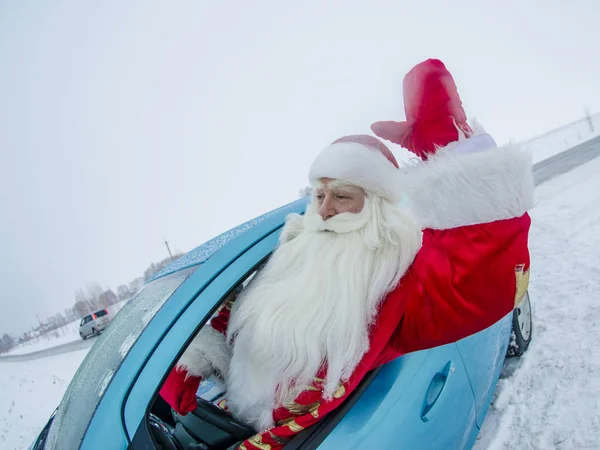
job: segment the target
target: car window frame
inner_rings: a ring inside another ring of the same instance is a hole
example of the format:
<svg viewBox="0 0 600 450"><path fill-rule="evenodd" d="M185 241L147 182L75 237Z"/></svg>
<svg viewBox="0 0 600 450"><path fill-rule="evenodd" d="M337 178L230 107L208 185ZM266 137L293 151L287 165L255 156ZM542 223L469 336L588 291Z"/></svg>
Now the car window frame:
<svg viewBox="0 0 600 450"><path fill-rule="evenodd" d="M94 448L99 440L109 441L108 446L130 445L131 438L145 417L145 406L151 403L144 397L145 405L131 411L127 411L136 382L163 338L200 293L242 254L269 235L281 229L290 213L303 214L310 198L302 198L247 222L197 248L216 247L203 261L193 258L194 264L190 264L190 260L152 278L151 282L178 272L186 270L192 266L200 268L187 279L157 312L148 311L152 318L130 349L105 390L102 400L95 410L87 429L81 445L82 450ZM181 335L176 347L185 347L185 336ZM160 384L159 380L150 387L154 390ZM189 335L198 324L197 319ZM159 377L164 373L160 371Z"/></svg>
<svg viewBox="0 0 600 450"><path fill-rule="evenodd" d="M182 347L176 352L171 352L170 360L165 371L156 386L152 395L146 403L146 407L141 420L130 437L132 449L138 449L156 448L148 427L148 417L151 408L158 394L159 389L164 383L168 375L194 337L218 309L236 287L243 281L267 259L276 248L281 230L281 228L268 234L233 261L214 281L192 301L190 305L177 322L195 315L203 298L209 298L217 292L219 300L212 304L207 314L200 320L196 320L197 324L192 330ZM159 355L158 350L164 345L168 345L169 333L178 333L176 322L168 334L163 337L158 345L155 352L150 358L144 370L147 374L155 371L151 363L158 360L164 365L164 355ZM136 380L137 385L145 383L143 373ZM124 410L129 405L130 396L124 403ZM136 389L132 386L131 393Z"/></svg>

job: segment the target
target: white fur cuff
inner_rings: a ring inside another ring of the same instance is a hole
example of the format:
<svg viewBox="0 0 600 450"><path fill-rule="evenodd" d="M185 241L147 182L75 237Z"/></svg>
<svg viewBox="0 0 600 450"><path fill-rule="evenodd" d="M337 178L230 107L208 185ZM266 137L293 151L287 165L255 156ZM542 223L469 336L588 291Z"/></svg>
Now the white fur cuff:
<svg viewBox="0 0 600 450"><path fill-rule="evenodd" d="M231 357L231 351L229 346L226 342L225 336L207 324L200 331L195 337L178 362L177 367L186 370L189 375L207 377L216 372L222 376L227 374Z"/></svg>
<svg viewBox="0 0 600 450"><path fill-rule="evenodd" d="M533 196L534 190L531 155L518 147L510 145L476 152L462 153L441 149L427 161L408 169L403 182L410 204L410 208L424 228L445 229L490 222L521 216L533 206Z"/></svg>

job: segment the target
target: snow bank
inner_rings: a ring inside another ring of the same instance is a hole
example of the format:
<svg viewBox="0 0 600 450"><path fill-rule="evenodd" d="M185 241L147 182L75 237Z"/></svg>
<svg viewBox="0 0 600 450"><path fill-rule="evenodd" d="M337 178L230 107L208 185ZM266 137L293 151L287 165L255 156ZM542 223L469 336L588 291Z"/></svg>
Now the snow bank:
<svg viewBox="0 0 600 450"><path fill-rule="evenodd" d="M534 163L538 162L560 153L600 135L600 113L588 117L544 134L528 141L523 142L522 146L527 149L532 151Z"/></svg>
<svg viewBox="0 0 600 450"><path fill-rule="evenodd" d="M37 436L62 398L70 381L89 349L69 353L31 361L21 362L0 362L0 448L8 450L17 449L26 449Z"/></svg>
<svg viewBox="0 0 600 450"><path fill-rule="evenodd" d="M26 342L14 348L5 355L21 355L39 351L65 344L81 339L79 335L79 325L81 320L79 319L62 327ZM128 300L125 300L112 305L108 309L110 314L113 318Z"/></svg>
<svg viewBox="0 0 600 450"><path fill-rule="evenodd" d="M500 381L494 402L484 423L480 437L476 445L476 449L551 449L600 448L600 305L600 177L600 157L541 186L536 191L539 202L531 214L533 222L530 238L530 248L532 260L530 291L533 304L534 324L532 343L527 354L522 359L509 362Z"/></svg>

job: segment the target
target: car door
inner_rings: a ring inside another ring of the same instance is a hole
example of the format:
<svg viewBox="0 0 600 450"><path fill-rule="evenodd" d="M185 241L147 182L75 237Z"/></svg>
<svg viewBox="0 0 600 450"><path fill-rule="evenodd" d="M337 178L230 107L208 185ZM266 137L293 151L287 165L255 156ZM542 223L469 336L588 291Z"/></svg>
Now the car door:
<svg viewBox="0 0 600 450"><path fill-rule="evenodd" d="M478 427L482 426L485 416L494 395L496 387L505 359L509 342L512 324L512 312L496 323L482 331L461 340L456 344L466 368L474 393L477 412L477 419Z"/></svg>
<svg viewBox="0 0 600 450"><path fill-rule="evenodd" d="M83 321L84 323L82 329L82 333L85 335L83 336L87 336L91 334L91 320L92 320L91 316L87 315L89 316L84 317Z"/></svg>
<svg viewBox="0 0 600 450"><path fill-rule="evenodd" d="M364 449L368 448L421 449L466 449L474 439L477 433L474 398L465 369L455 344L447 345L405 355L385 365L356 403L320 445L318 449Z"/></svg>

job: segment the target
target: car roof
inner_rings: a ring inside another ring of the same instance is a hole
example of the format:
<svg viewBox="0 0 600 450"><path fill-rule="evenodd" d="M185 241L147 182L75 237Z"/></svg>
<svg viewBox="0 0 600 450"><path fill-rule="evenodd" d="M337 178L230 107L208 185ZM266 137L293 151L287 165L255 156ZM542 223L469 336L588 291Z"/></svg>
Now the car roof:
<svg viewBox="0 0 600 450"><path fill-rule="evenodd" d="M196 265L206 262L209 258L226 245L237 236L255 227L265 220L273 216L278 215L286 216L290 213L297 211L299 205L308 203L309 199L307 196L276 209L244 223L208 241L192 250L180 258L170 264L153 276L148 282L187 268Z"/></svg>

